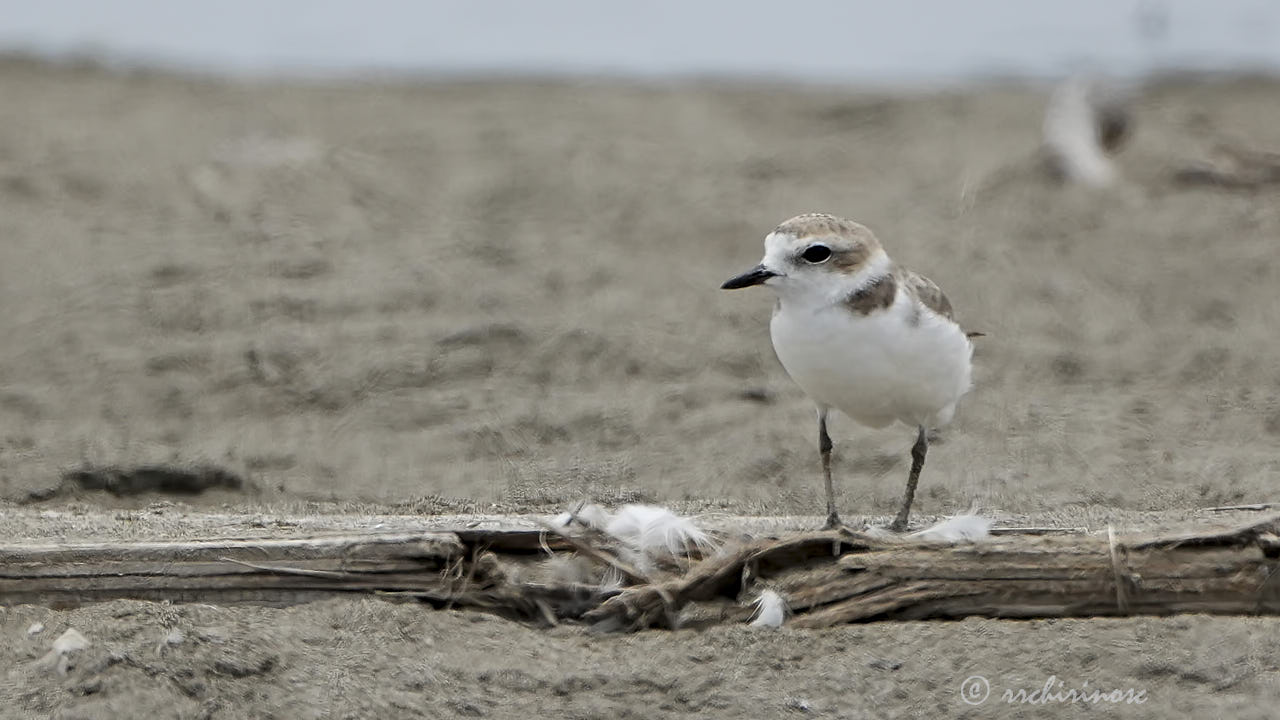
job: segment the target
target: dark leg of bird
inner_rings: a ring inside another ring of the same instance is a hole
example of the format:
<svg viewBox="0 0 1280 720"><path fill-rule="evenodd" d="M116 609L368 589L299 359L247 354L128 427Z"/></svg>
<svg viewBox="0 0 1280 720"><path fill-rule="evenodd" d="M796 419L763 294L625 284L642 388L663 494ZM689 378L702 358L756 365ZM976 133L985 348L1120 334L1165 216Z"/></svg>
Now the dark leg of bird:
<svg viewBox="0 0 1280 720"><path fill-rule="evenodd" d="M831 529L838 528L841 524L836 508L831 467L831 456L833 445L828 433L826 424L827 410L819 410L819 448L821 456L828 513L827 519L823 529Z"/></svg>
<svg viewBox="0 0 1280 720"><path fill-rule="evenodd" d="M903 532L907 529L910 509L913 501L919 478L925 459L928 445L926 429L920 425L917 439L911 451L912 463L904 498L903 504L890 528L893 532Z"/></svg>

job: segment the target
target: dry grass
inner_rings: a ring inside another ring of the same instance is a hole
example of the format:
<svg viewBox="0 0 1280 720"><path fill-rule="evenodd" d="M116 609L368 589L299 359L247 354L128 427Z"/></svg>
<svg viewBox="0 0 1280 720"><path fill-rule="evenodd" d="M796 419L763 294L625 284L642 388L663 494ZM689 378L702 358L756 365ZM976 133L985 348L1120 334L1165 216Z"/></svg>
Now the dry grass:
<svg viewBox="0 0 1280 720"><path fill-rule="evenodd" d="M785 216L819 208L856 217L875 228L894 255L946 287L967 327L983 330L975 388L929 461L918 502L921 513L950 513L976 502L996 512L1052 512L1074 504L1153 510L1273 499L1280 396L1275 323L1280 207L1274 194L1178 189L1165 181L1167 167L1222 136L1280 148L1277 85L1257 80L1155 87L1139 108L1136 143L1122 158L1132 182L1113 192L1059 191L1030 173L1043 92L999 87L974 94L896 97L782 88L473 83L359 87L243 85L8 63L0 67L0 234L0 489L11 499L57 484L60 471L85 463L216 462L261 487L260 501L466 498L483 506L541 509L589 496L767 513L813 512L819 504L811 409L774 360L767 342L768 294L720 294L718 281L757 261L762 235ZM886 513L900 493L909 433L860 431L836 420L838 466L846 513Z"/></svg>

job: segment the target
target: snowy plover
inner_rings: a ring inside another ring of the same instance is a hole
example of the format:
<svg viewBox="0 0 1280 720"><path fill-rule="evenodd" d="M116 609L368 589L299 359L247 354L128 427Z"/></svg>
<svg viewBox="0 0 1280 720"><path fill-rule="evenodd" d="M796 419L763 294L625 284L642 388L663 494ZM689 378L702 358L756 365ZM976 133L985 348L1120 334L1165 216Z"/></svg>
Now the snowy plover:
<svg viewBox="0 0 1280 720"><path fill-rule="evenodd" d="M764 284L779 294L770 325L773 348L786 371L817 405L819 441L828 511L827 528L840 525L831 478L831 441L827 429L828 411L835 407L859 423L880 429L898 420L918 429L905 496L891 529L900 532L907 528L909 513L927 449L927 431L950 422L958 401L970 386L972 346L968 336L954 320L950 302L937 285L925 277L895 266L871 231L860 224L827 214L804 214L785 221L765 238L765 253L760 265L722 284L724 290Z"/></svg>

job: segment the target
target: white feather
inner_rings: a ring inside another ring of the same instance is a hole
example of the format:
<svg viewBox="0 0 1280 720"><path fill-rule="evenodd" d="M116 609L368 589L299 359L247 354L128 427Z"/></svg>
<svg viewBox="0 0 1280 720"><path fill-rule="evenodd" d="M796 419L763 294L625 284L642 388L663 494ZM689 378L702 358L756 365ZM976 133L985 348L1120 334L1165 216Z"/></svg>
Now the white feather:
<svg viewBox="0 0 1280 720"><path fill-rule="evenodd" d="M912 536L927 540L955 543L964 542L972 542L990 537L990 529L995 522L990 519L971 514L965 514L948 518L930 527L912 534Z"/></svg>
<svg viewBox="0 0 1280 720"><path fill-rule="evenodd" d="M707 534L696 526L691 519L681 517L666 508L646 505L625 505L613 514L598 505L584 502L579 503L571 510L560 514L551 521L555 527L570 528L574 525L582 525L601 530L619 540L623 544L616 551L620 560L645 573L655 569L654 560L660 557L692 554L695 549L704 551L714 548L714 544ZM620 587L624 584L622 575L614 568L606 568L601 575L590 576L591 563L581 559L581 563L560 563L549 561L543 565L543 574L552 581L590 583L605 587Z"/></svg>
<svg viewBox="0 0 1280 720"><path fill-rule="evenodd" d="M62 675L66 675L70 664L68 656L78 651L90 647L91 643L84 635L74 628L69 628L53 642L52 647L45 655L36 661L36 665L41 668L55 670Z"/></svg>
<svg viewBox="0 0 1280 720"><path fill-rule="evenodd" d="M74 628L69 628L53 642L52 647L53 652L60 654L68 654L89 647L91 643L84 635Z"/></svg>
<svg viewBox="0 0 1280 720"><path fill-rule="evenodd" d="M772 629L781 627L784 622L788 608L786 602L780 594L772 590L764 590L754 602L756 609L753 620L749 623L751 627Z"/></svg>
<svg viewBox="0 0 1280 720"><path fill-rule="evenodd" d="M666 508L647 505L626 505L619 509L605 527L606 531L642 554L654 556L664 553L670 555L688 554L695 549L704 549L713 546L710 538L689 519L681 517Z"/></svg>
<svg viewBox="0 0 1280 720"><path fill-rule="evenodd" d="M622 589L625 584L623 575L615 568L610 567L605 569L601 575L597 584L601 589L607 590Z"/></svg>

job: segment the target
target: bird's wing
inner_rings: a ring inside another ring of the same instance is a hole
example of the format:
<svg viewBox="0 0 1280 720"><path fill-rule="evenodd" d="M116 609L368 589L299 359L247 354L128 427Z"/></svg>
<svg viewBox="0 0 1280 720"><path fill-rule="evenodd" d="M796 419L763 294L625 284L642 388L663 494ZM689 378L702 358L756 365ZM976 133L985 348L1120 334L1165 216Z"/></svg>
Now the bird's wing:
<svg viewBox="0 0 1280 720"><path fill-rule="evenodd" d="M939 315L954 320L952 306L946 295L934 282L919 274L911 271L903 271L903 284L910 294L928 308Z"/></svg>

